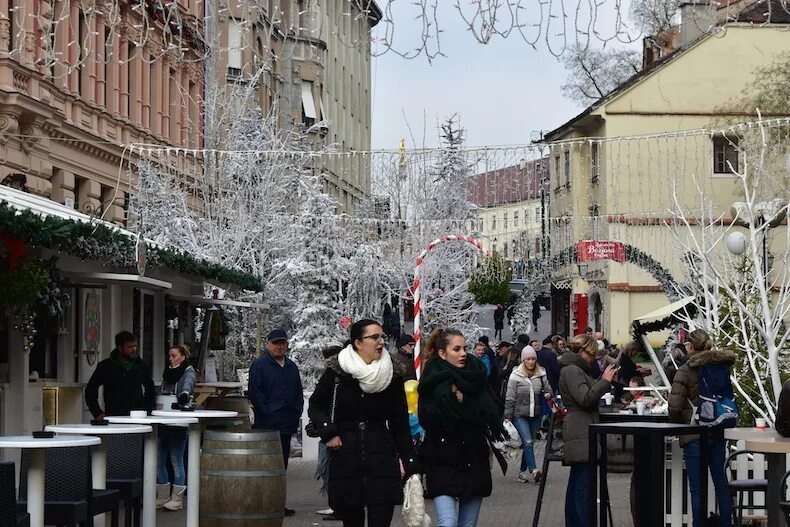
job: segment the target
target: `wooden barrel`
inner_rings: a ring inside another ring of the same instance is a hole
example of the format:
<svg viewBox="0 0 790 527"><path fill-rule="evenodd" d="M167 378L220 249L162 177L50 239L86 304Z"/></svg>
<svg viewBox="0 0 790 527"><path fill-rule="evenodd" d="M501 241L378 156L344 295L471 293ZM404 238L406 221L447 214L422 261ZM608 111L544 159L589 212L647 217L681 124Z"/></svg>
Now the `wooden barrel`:
<svg viewBox="0 0 790 527"><path fill-rule="evenodd" d="M210 429L220 429L237 430L241 431L251 429L251 425L250 416L252 412L251 405L247 397L235 395L220 398L214 397L210 397L204 405L206 409L217 410L225 410L236 411L238 414L237 418L229 419L227 418L219 419L211 423Z"/></svg>
<svg viewBox="0 0 790 527"><path fill-rule="evenodd" d="M200 527L282 527L286 492L284 463L280 434L276 431L252 430L248 431L208 431L204 434L201 456L200 483Z"/></svg>

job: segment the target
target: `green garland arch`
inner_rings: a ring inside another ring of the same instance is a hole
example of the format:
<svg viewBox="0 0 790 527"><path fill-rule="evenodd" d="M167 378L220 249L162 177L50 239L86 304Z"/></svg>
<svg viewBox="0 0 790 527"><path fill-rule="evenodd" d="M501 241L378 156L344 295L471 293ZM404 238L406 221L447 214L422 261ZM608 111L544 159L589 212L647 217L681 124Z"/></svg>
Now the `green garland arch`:
<svg viewBox="0 0 790 527"><path fill-rule="evenodd" d="M537 297L539 292L557 269L577 262L576 244L572 244L547 260L530 260L526 267L524 287L518 297L513 318L513 329L516 334L525 332L531 318L532 304ZM679 286L667 269L653 258L641 250L629 244L624 244L626 262L634 264L647 271L659 284L671 302L679 299Z"/></svg>
<svg viewBox="0 0 790 527"><path fill-rule="evenodd" d="M0 230L6 230L32 245L58 251L86 260L95 260L119 267L132 267L136 266L135 251L136 239L103 224L88 223L52 216L43 217L29 210L19 210L11 207L6 203L0 203ZM183 251L149 245L147 253L147 265L166 267L179 272L238 286L246 290L261 291L264 286L259 278L251 274L228 268L219 264L195 257Z"/></svg>

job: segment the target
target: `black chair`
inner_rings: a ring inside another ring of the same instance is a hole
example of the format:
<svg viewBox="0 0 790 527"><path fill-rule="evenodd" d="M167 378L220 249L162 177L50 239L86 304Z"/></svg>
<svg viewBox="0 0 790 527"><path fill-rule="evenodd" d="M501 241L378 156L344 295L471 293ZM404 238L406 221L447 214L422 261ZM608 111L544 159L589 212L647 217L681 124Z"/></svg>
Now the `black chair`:
<svg viewBox="0 0 790 527"><path fill-rule="evenodd" d="M26 512L18 511L16 506L15 485L15 466L13 462L0 462L0 526L30 527L30 515Z"/></svg>
<svg viewBox="0 0 790 527"><path fill-rule="evenodd" d="M111 527L118 527L119 492L115 490L104 490L92 489L91 457L89 447L69 447L67 448L50 448L45 451L45 484L44 523L50 525L87 526L93 517L98 514L111 513ZM20 499L17 503L18 508L27 507L27 471L29 464L29 452L23 449L20 488Z"/></svg>
<svg viewBox="0 0 790 527"><path fill-rule="evenodd" d="M747 450L740 450L734 452L728 456L725 462L725 466L729 471L728 483L727 484L733 504L733 521L735 526L741 526L743 521L743 514L744 510L764 509L766 505L754 506L754 494L759 491L767 495L768 483L767 479L735 479L733 464L737 457L742 455L753 456L760 453ZM744 497L747 493L750 497L750 505L744 505Z"/></svg>
<svg viewBox="0 0 790 527"><path fill-rule="evenodd" d="M119 491L124 508L126 527L139 527L141 520L143 485L143 447L144 439L143 434L122 434L118 435L104 435L103 440L107 449L107 488Z"/></svg>
<svg viewBox="0 0 790 527"><path fill-rule="evenodd" d="M780 487L781 491L780 508L783 513L785 518L786 526L790 527L790 501L786 500L787 492L787 482L790 477L790 470L784 474L781 483Z"/></svg>

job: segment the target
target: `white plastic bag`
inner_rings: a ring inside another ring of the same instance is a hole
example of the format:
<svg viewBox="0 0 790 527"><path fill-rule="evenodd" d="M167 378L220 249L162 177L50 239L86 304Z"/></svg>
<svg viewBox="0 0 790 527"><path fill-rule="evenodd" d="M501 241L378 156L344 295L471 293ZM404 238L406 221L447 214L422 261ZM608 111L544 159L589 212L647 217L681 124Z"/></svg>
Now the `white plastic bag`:
<svg viewBox="0 0 790 527"><path fill-rule="evenodd" d="M520 448L522 444L521 438L514 424L508 420L503 422L503 425L509 436L509 438L506 442L507 446L516 449Z"/></svg>
<svg viewBox="0 0 790 527"><path fill-rule="evenodd" d="M425 504L422 485L420 476L415 474L409 477L404 488L404 499L402 507L402 514L403 522L406 527L431 527L431 522L430 518L425 512Z"/></svg>

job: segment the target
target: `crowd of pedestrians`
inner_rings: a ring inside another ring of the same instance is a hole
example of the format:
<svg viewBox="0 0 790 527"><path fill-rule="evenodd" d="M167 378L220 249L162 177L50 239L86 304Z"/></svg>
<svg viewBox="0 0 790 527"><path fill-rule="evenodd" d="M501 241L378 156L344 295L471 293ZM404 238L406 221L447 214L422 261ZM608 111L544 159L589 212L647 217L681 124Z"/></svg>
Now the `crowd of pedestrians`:
<svg viewBox="0 0 790 527"><path fill-rule="evenodd" d="M475 527L485 498L492 494L492 456L506 472L507 464L496 445L519 437L522 450L517 482L538 484L543 477L534 446L555 411L562 415L563 463L570 467L565 498L565 526L587 526L589 501L589 426L600 421L599 406L603 396L610 393L627 403L646 398L644 377L653 373L634 361L641 348L633 341L618 349L601 334L586 330L568 340L558 334L539 341L520 334L513 343L500 339L493 348L486 335L471 343L454 328L435 329L425 345L419 384L414 364L415 338L401 332L390 307L388 324L366 319L351 324L347 343L324 348L325 369L309 401L307 434L320 439L317 478L323 480L329 506L324 519L341 520L344 526L389 527L397 504L403 501L403 482L413 474L421 475L439 527ZM279 328L267 335L265 352L250 365L249 399L254 411L254 428L279 431L286 469L292 437L297 431L305 402L299 369L287 356L289 336ZM669 420L682 424L694 421L698 407L711 397L733 398L729 376L736 355L716 348L707 332L698 329L689 334L688 342L671 350L662 363L673 385L668 400ZM153 410L157 395L149 367L137 356L137 338L127 331L115 336L116 350L97 367L86 388L86 402L94 417L124 415L135 409ZM729 525L731 506L724 472L725 440L713 432L704 453L698 436L681 436L695 527L703 520L700 492L701 459L707 459L719 507L720 525ZM180 510L186 489L184 471L185 429L161 427L157 487L157 507ZM170 348L158 397L170 404L191 405L197 376L187 346ZM790 416L790 395L783 393L779 412ZM420 398L407 404L407 384ZM103 388L103 407L98 402L99 388Z"/></svg>

